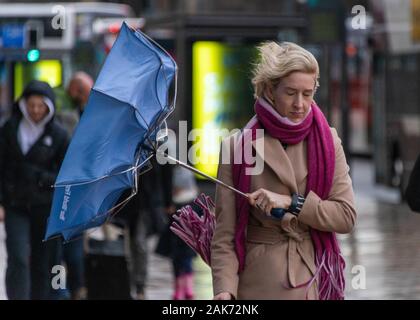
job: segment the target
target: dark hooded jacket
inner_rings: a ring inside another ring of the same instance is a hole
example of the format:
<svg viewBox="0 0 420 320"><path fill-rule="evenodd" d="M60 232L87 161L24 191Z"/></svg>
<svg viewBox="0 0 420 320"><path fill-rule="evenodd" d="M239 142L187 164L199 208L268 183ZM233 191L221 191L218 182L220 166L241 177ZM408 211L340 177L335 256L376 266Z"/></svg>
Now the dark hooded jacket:
<svg viewBox="0 0 420 320"><path fill-rule="evenodd" d="M50 206L52 200L53 190L52 186L54 183L66 151L68 144L68 137L66 131L52 118L45 126L42 134L35 142L26 154L23 153L18 142L18 128L23 116L16 102L13 108L12 116L0 130L0 204L7 208L14 208L29 209L35 206ZM53 91L47 83L39 81L32 81L25 89L21 98L26 98L32 95L41 95L50 99L55 107L55 96Z"/></svg>

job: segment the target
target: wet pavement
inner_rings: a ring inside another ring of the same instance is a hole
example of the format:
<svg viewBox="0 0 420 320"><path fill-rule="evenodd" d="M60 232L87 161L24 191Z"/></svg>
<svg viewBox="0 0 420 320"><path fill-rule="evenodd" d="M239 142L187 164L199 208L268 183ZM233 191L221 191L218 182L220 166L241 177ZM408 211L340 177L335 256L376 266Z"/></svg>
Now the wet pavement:
<svg viewBox="0 0 420 320"><path fill-rule="evenodd" d="M415 214L404 204L400 204L398 191L373 184L373 169L371 163L366 160L354 160L352 164L352 171L358 216L357 224L352 233L347 235L338 235L346 262L346 299L420 299L420 214ZM170 300L172 294L173 280L170 261L152 253L150 259L149 269L149 281L146 290L146 299L161 300ZM200 258L194 259L196 299L212 299L212 292L210 270ZM6 260L3 226L0 222L0 299L6 299L4 284L4 276ZM201 184L202 190L211 196L214 189L206 184ZM153 252L156 242L156 236L149 239L150 252Z"/></svg>
<svg viewBox="0 0 420 320"><path fill-rule="evenodd" d="M411 211L406 204L400 204L399 194L397 191L373 185L373 169L368 161L358 161L353 164L354 176L354 187L356 194L356 202L358 217L356 226L351 234L340 236L342 250L346 260L347 299L420 299L420 215ZM361 283L358 278L365 271L366 279L365 289L359 288Z"/></svg>

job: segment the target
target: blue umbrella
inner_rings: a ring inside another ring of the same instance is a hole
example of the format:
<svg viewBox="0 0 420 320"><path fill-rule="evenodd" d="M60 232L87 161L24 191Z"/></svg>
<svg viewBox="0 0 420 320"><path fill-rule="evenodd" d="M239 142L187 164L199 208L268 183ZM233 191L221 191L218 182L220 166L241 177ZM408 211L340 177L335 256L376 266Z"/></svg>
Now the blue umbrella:
<svg viewBox="0 0 420 320"><path fill-rule="evenodd" d="M66 240L79 236L83 231L103 224L114 210L130 199L116 204L124 190L132 188L132 196L137 192L136 181L139 173L144 170L156 147L157 133L175 106L177 65L166 51L141 32L130 28L124 23L118 36L105 62L90 94L89 100L66 154L55 183L54 197L45 237L47 239L60 235ZM174 82L175 95L171 104L169 94L172 82Z"/></svg>

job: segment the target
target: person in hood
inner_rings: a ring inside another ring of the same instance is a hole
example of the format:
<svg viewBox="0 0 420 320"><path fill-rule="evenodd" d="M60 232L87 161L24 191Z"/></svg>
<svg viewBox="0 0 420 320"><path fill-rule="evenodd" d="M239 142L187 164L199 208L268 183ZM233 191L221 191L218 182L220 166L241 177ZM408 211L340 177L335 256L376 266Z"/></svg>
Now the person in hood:
<svg viewBox="0 0 420 320"><path fill-rule="evenodd" d="M22 95L15 103L12 116L0 130L0 210L5 217L6 245L8 256L6 275L6 292L9 299L49 299L51 291L51 269L57 259L59 247L57 241L43 241L53 195L53 186L69 142L66 131L54 120L55 106L55 95L51 87L45 82L34 80L27 85Z"/></svg>

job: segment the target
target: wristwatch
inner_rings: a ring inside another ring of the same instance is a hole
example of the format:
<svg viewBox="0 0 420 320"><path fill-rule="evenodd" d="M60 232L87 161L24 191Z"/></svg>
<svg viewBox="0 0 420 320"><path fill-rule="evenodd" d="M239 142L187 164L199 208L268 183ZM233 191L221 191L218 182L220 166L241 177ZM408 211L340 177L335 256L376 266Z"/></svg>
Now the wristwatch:
<svg viewBox="0 0 420 320"><path fill-rule="evenodd" d="M305 201L305 197L297 193L292 193L292 199L290 207L287 209L287 213L288 212L295 215L296 216L298 216L301 211L302 208Z"/></svg>
<svg viewBox="0 0 420 320"><path fill-rule="evenodd" d="M299 214L303 206L305 199L303 196L293 192L291 196L292 198L291 204L288 209L278 208L273 208L270 213L272 214L270 215L278 219L282 219L284 215L288 212L296 216Z"/></svg>

